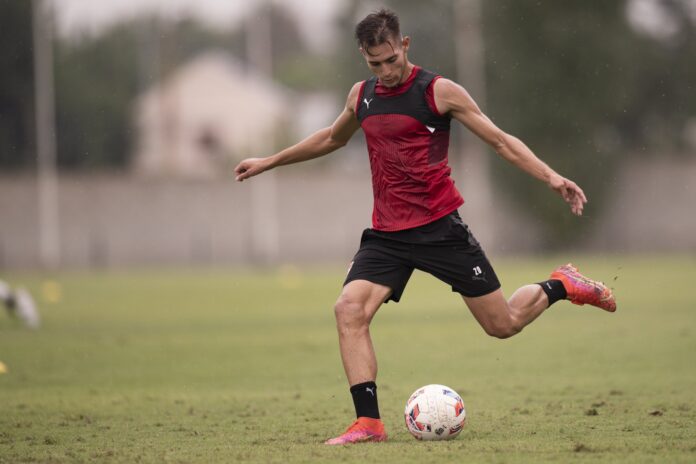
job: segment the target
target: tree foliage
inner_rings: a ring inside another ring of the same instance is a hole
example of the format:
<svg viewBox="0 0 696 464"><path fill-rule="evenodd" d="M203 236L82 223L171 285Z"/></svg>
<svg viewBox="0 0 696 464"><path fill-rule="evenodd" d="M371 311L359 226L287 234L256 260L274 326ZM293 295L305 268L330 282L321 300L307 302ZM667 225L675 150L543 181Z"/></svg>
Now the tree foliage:
<svg viewBox="0 0 696 464"><path fill-rule="evenodd" d="M34 137L33 60L32 51L32 26L31 1L0 0L0 167L6 168L11 167L15 168L29 165L32 161L31 155Z"/></svg>
<svg viewBox="0 0 696 464"><path fill-rule="evenodd" d="M77 41L57 42L56 53L56 101L57 153L59 166L70 168L81 168L99 166L119 166L123 165L131 148L130 105L137 92L137 36L129 27L119 26L100 36Z"/></svg>
<svg viewBox="0 0 696 464"><path fill-rule="evenodd" d="M694 60L684 59L688 56L696 57L693 37L693 24L684 24L682 35L667 43L638 34L630 25L626 17L627 1L588 3L581 0L558 2L543 0L498 0L484 3L487 58L488 109L502 126L521 137L544 159L555 168L582 185L591 201L586 211L590 218L598 216L605 196L612 186L621 160L651 153L678 152L682 147L681 136L689 114L696 110L696 97L687 90L695 77ZM527 205L548 227L550 243L556 236L558 242L582 232L584 222L570 221L561 202L549 202L547 190L530 179L504 168L496 170L498 183L522 205ZM674 8L679 8L679 2L667 1Z"/></svg>

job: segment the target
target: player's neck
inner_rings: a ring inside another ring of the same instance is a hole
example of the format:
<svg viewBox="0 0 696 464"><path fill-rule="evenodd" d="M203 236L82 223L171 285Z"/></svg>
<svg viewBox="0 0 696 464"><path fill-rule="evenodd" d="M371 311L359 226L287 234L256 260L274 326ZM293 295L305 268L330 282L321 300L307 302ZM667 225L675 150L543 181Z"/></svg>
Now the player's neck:
<svg viewBox="0 0 696 464"><path fill-rule="evenodd" d="M407 65L406 66L405 71L398 85L401 85L407 81L411 75L413 71L416 66L412 63L409 61L407 61Z"/></svg>

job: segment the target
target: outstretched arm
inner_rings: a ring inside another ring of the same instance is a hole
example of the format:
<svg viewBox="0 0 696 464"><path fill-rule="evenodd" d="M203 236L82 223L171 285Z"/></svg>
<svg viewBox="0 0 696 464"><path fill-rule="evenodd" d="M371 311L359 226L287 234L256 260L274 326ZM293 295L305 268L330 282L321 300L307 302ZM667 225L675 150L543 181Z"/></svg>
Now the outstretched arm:
<svg viewBox="0 0 696 464"><path fill-rule="evenodd" d="M297 144L285 149L274 155L264 158L248 158L239 163L235 169L236 180L241 182L246 179L278 166L305 161L326 155L345 145L360 126L354 111L360 87L360 83L354 85L348 96L345 107L332 126L321 129Z"/></svg>
<svg viewBox="0 0 696 464"><path fill-rule="evenodd" d="M487 143L502 157L530 175L544 182L561 196L569 205L573 214L580 216L582 212L587 199L581 188L574 182L560 175L541 160L519 139L501 130L483 113L465 89L450 80L441 78L435 82L435 99L438 110L443 114L448 113Z"/></svg>

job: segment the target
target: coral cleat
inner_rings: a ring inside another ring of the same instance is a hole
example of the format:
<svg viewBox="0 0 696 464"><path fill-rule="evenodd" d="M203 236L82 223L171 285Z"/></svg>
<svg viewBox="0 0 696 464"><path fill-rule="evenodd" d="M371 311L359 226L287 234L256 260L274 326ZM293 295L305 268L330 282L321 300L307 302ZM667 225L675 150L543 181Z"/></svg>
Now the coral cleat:
<svg viewBox="0 0 696 464"><path fill-rule="evenodd" d="M612 313L617 310L616 301L612 291L601 282L595 281L584 276L577 271L579 270L570 263L559 267L551 274L550 279L556 279L562 282L567 293L567 299L573 303L579 305L589 304L600 308Z"/></svg>
<svg viewBox="0 0 696 464"><path fill-rule="evenodd" d="M366 442L380 442L388 440L385 432L383 422L379 419L364 417L359 417L343 434L337 437L327 440L324 444L331 445L343 445Z"/></svg>

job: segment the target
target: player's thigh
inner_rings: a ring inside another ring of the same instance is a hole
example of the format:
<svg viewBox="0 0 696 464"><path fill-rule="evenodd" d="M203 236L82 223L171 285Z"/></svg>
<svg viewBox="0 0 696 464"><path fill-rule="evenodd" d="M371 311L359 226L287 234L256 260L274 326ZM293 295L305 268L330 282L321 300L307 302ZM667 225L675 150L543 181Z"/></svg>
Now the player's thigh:
<svg viewBox="0 0 696 464"><path fill-rule="evenodd" d="M467 226L456 221L450 224L450 229L444 232L441 240L421 243L415 246L413 252L414 267L430 274L451 286L453 291L467 297L477 297L489 294L500 288L500 283L492 266L480 245Z"/></svg>
<svg viewBox="0 0 696 464"><path fill-rule="evenodd" d="M413 266L410 260L410 245L371 236L365 232L362 239L360 248L354 258L344 283L344 287L354 281L359 280L367 281L371 283L390 288L391 292L387 296L386 300L399 301L413 272Z"/></svg>
<svg viewBox="0 0 696 464"><path fill-rule="evenodd" d="M360 308L364 316L370 321L379 308L389 297L394 290L388 286L372 282L365 280L359 279L350 281L344 286L337 303L337 308L343 307Z"/></svg>
<svg viewBox="0 0 696 464"><path fill-rule="evenodd" d="M464 301L475 318L487 333L496 333L506 330L511 323L511 317L507 302L501 290L499 289L483 296L471 297L463 296Z"/></svg>

